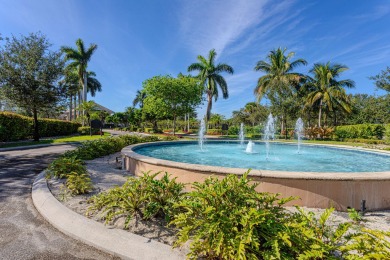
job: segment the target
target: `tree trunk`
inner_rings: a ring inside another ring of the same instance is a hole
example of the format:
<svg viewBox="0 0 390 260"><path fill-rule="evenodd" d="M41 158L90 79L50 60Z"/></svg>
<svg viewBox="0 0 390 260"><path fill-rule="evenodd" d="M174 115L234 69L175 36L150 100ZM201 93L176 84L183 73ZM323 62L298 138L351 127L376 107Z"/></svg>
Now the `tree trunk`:
<svg viewBox="0 0 390 260"><path fill-rule="evenodd" d="M175 136L176 121L176 116L174 113L173 120L173 136Z"/></svg>
<svg viewBox="0 0 390 260"><path fill-rule="evenodd" d="M187 117L187 132L191 131L189 130L190 128L190 115L188 112Z"/></svg>
<svg viewBox="0 0 390 260"><path fill-rule="evenodd" d="M84 74L83 79L84 77L83 90L83 96L82 100L83 102L87 102L87 73L85 70ZM82 125L84 126L84 120L86 113L84 109L83 109L82 113L83 117L83 121Z"/></svg>
<svg viewBox="0 0 390 260"><path fill-rule="evenodd" d="M208 95L208 102L206 116L206 120L209 121L211 113L212 105L212 93L209 92Z"/></svg>
<svg viewBox="0 0 390 260"><path fill-rule="evenodd" d="M74 96L70 95L69 106L69 116L68 120L71 121L72 121L72 103L73 97Z"/></svg>
<svg viewBox="0 0 390 260"><path fill-rule="evenodd" d="M322 100L321 98L319 109L318 125L319 128L321 128L321 123L322 109Z"/></svg>
<svg viewBox="0 0 390 260"><path fill-rule="evenodd" d="M287 120L287 119L286 115L283 120L284 121L285 129L285 140L287 140L288 136Z"/></svg>
<svg viewBox="0 0 390 260"><path fill-rule="evenodd" d="M39 128L38 124L37 111L35 107L33 110L33 126L34 130L33 131L33 135L34 141L39 141Z"/></svg>
<svg viewBox="0 0 390 260"><path fill-rule="evenodd" d="M73 108L74 119L78 118L77 117L76 111L76 107L77 101L76 103L77 99L77 95L75 93L74 97L74 101Z"/></svg>
<svg viewBox="0 0 390 260"><path fill-rule="evenodd" d="M158 129L157 120L154 120L153 123L153 129L155 133L159 130Z"/></svg>

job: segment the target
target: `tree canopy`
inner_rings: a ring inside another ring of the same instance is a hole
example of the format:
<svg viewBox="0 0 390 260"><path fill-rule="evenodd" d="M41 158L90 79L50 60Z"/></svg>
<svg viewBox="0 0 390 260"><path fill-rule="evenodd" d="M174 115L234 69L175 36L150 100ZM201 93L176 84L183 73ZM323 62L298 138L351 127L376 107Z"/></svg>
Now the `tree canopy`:
<svg viewBox="0 0 390 260"><path fill-rule="evenodd" d="M27 36L21 36L19 39L14 36L6 41L5 45L0 49L0 85L3 89L3 94L17 106L24 109L33 115L34 119L34 140L38 142L39 138L38 113L43 110L53 107L62 99L63 95L62 89L57 83L63 74L64 62L60 51L50 51L51 44L48 41L45 36L39 33L32 33Z"/></svg>
<svg viewBox="0 0 390 260"><path fill-rule="evenodd" d="M175 127L176 118L192 111L194 107L200 104L201 100L201 93L202 89L198 80L190 76L179 75L179 77L175 78L168 76L157 76L143 82L143 91L146 95L144 101L142 110L147 118L157 120L171 118L174 120L174 129Z"/></svg>

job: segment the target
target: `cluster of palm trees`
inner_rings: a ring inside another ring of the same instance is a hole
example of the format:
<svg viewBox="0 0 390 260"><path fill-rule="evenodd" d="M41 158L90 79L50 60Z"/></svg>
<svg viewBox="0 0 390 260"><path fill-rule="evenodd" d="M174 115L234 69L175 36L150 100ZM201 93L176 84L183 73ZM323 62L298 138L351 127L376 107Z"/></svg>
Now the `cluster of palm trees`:
<svg viewBox="0 0 390 260"><path fill-rule="evenodd" d="M321 128L321 124L323 112L334 113L339 109L350 114L352 105L349 97L345 91L345 87L352 88L356 84L351 80L338 80L342 72L348 70L347 66L341 64L326 62L328 63L316 63L309 71L309 75L293 72L295 68L302 65L307 65L306 60L302 59L291 60L295 55L294 51L286 54L286 49L279 48L271 51L267 57L266 61L262 60L257 63L254 70L266 73L265 75L259 78L257 85L254 92L259 102L264 95L272 102L282 104L292 97L301 98L305 101L303 108L306 110L318 109L318 127Z"/></svg>
<svg viewBox="0 0 390 260"><path fill-rule="evenodd" d="M87 50L81 38L76 41L76 48L65 46L61 47L61 51L65 54L65 60L70 61L65 70L65 77L60 83L64 87L69 100L69 119L80 117L80 110L82 110L83 116L82 122L84 126L86 112L81 103L87 103L87 92L90 92L91 96L94 97L96 93L102 91L102 85L96 78L96 73L92 71L87 71L88 64L92 56L97 48L97 44L91 44Z"/></svg>

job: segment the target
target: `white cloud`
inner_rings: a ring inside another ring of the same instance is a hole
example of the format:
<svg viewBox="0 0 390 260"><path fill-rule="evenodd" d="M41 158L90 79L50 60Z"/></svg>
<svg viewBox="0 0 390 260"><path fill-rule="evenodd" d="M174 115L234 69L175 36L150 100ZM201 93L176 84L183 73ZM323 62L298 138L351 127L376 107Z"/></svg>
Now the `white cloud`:
<svg viewBox="0 0 390 260"><path fill-rule="evenodd" d="M267 0L248 0L244 1L226 0L220 0L218 1L185 1L179 11L180 27L181 34L186 43L190 46L194 53L199 54L206 55L210 49L215 48L219 55L223 52L228 45L234 42L249 29L255 26L261 21Z"/></svg>

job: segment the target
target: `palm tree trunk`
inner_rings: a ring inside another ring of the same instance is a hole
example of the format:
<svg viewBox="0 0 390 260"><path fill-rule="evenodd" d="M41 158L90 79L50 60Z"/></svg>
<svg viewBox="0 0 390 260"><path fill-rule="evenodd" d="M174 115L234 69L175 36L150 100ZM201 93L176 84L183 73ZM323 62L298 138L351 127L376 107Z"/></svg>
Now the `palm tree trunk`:
<svg viewBox="0 0 390 260"><path fill-rule="evenodd" d="M77 117L76 111L76 107L77 101L76 103L77 99L77 95L75 93L74 97L74 101L73 108L74 119L78 118Z"/></svg>
<svg viewBox="0 0 390 260"><path fill-rule="evenodd" d="M85 70L84 75L83 90L83 102L87 102L87 73ZM83 115L83 124L82 124L84 127L84 118L86 114L85 110L83 109L82 113Z"/></svg>
<svg viewBox="0 0 390 260"><path fill-rule="evenodd" d="M322 109L322 98L320 101L319 112L318 123L318 127L321 128L321 123Z"/></svg>
<svg viewBox="0 0 390 260"><path fill-rule="evenodd" d="M207 121L211 120L210 119L212 106L212 94L210 91L208 94L208 103L207 107L206 116Z"/></svg>
<svg viewBox="0 0 390 260"><path fill-rule="evenodd" d="M72 103L73 97L74 96L70 95L69 104L69 119L68 117L69 121L72 121Z"/></svg>

